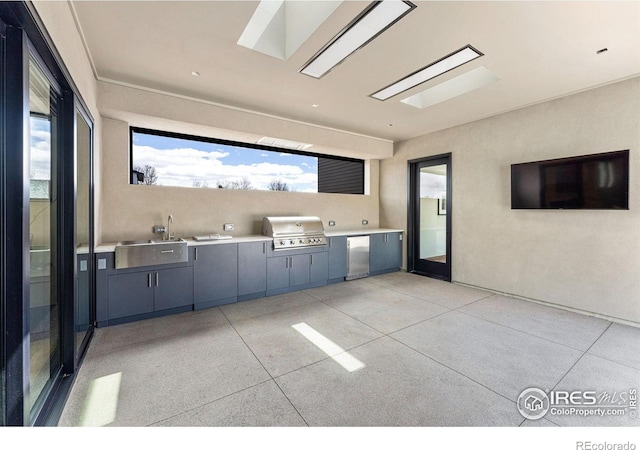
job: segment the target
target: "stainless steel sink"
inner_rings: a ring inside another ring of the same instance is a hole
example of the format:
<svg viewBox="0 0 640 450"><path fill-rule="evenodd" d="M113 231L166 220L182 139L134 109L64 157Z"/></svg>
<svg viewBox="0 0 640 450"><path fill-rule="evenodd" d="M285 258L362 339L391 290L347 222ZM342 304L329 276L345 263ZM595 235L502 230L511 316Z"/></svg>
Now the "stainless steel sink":
<svg viewBox="0 0 640 450"><path fill-rule="evenodd" d="M177 263L188 261L187 243L184 239L178 238L170 240L138 240L122 241L117 244L115 250L115 265L116 269L121 269L135 267Z"/></svg>

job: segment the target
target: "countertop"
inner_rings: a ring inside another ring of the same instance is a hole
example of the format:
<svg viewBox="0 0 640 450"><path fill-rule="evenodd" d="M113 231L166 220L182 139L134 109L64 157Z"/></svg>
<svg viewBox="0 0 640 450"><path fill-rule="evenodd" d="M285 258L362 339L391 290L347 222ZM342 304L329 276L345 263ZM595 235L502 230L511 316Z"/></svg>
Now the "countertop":
<svg viewBox="0 0 640 450"><path fill-rule="evenodd" d="M234 236L230 239L221 239L206 241L196 241L191 238L184 238L188 246L217 245L235 243L252 242L271 241L272 238L261 235L247 235L245 236ZM363 227L359 229L343 230L325 230L326 237L339 236L353 236L395 232L402 232L405 230L397 229L375 228L368 229ZM105 253L114 252L117 243L102 243L95 248L95 253Z"/></svg>

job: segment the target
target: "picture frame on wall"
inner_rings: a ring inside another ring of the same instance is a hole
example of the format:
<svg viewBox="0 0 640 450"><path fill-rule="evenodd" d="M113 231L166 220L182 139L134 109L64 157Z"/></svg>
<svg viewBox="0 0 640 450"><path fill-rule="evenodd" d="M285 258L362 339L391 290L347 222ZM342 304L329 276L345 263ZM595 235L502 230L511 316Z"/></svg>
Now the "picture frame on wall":
<svg viewBox="0 0 640 450"><path fill-rule="evenodd" d="M443 199L438 199L437 206L437 214L440 215L446 215L446 198L441 198Z"/></svg>

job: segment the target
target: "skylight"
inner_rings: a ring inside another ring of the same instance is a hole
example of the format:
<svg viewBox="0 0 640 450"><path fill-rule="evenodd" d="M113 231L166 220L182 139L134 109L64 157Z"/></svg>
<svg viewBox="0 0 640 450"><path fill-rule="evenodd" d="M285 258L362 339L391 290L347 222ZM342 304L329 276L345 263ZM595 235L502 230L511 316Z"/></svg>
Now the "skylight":
<svg viewBox="0 0 640 450"><path fill-rule="evenodd" d="M239 45L286 61L315 31L333 12L343 1L304 1L282 0L263 0L259 4L237 43Z"/></svg>
<svg viewBox="0 0 640 450"><path fill-rule="evenodd" d="M468 45L429 65L378 91L370 96L382 101L386 100L405 91L445 73L484 55L470 45Z"/></svg>
<svg viewBox="0 0 640 450"><path fill-rule="evenodd" d="M475 69L449 80L439 84L419 93L401 100L401 102L417 108L423 109L456 97L490 85L498 81L498 77L484 67L479 67Z"/></svg>

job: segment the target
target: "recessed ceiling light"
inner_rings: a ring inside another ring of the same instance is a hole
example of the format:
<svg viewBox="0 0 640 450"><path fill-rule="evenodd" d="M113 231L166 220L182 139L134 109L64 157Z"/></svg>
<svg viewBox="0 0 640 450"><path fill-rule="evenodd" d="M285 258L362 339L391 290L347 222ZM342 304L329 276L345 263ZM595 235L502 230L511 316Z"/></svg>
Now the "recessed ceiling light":
<svg viewBox="0 0 640 450"><path fill-rule="evenodd" d="M469 44L437 61L426 66L394 83L372 94L371 97L384 101L396 95L434 78L458 67L479 57L484 55Z"/></svg>
<svg viewBox="0 0 640 450"><path fill-rule="evenodd" d="M387 0L373 2L317 53L298 71L315 78L320 78L350 55L370 42L416 7L413 3L408 1Z"/></svg>
<svg viewBox="0 0 640 450"><path fill-rule="evenodd" d="M199 77L200 75L200 73L196 71L192 71L191 74L196 77Z"/></svg>
<svg viewBox="0 0 640 450"><path fill-rule="evenodd" d="M314 108L317 108L321 105L317 104L312 104L313 109Z"/></svg>
<svg viewBox="0 0 640 450"><path fill-rule="evenodd" d="M420 109L423 109L490 85L500 80L498 77L484 67L481 66L454 78L434 86L424 91L401 100L401 102Z"/></svg>

